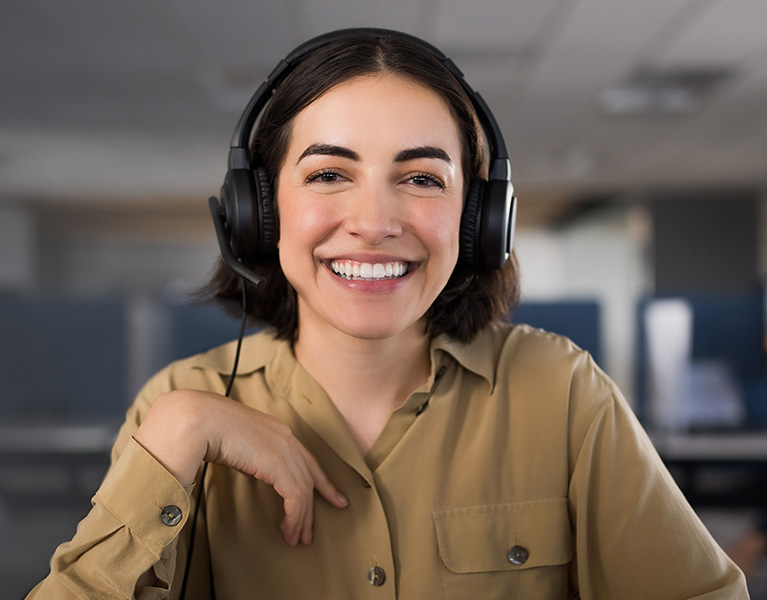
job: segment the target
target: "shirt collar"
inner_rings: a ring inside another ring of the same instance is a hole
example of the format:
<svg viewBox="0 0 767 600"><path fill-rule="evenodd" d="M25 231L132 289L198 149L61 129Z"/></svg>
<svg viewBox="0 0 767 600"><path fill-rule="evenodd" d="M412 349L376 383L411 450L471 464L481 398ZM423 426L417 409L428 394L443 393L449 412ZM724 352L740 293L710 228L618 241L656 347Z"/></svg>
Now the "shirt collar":
<svg viewBox="0 0 767 600"><path fill-rule="evenodd" d="M464 367L482 377L494 388L496 368L503 339L496 328L488 328L478 334L474 340L466 343L457 341L444 334L437 337L432 341L431 348L432 362L435 368L441 361L438 353L447 354ZM286 352L292 355L288 342L277 340L269 331L244 337L237 371L238 375L246 375L268 367L280 370L284 367L292 368L283 361L275 359L284 357ZM233 341L205 353L196 356L190 359L193 366L201 368L211 368L224 375L231 373L234 363L237 342ZM278 372L270 373L272 381L279 381L283 379Z"/></svg>
<svg viewBox="0 0 767 600"><path fill-rule="evenodd" d="M275 352L279 344L285 343L277 340L268 331L247 336L243 340L237 371L238 375L250 374L264 368L269 362L271 357ZM192 366L205 369L212 369L223 375L229 375L233 369L237 345L237 341L235 340L204 353L195 356L190 359Z"/></svg>
<svg viewBox="0 0 767 600"><path fill-rule="evenodd" d="M494 389L497 364L503 341L497 330L491 327L482 331L470 342L461 342L451 338L444 334L437 337L432 341L432 361L437 364L436 353L441 352L446 353L466 369L480 376L486 380L492 389Z"/></svg>

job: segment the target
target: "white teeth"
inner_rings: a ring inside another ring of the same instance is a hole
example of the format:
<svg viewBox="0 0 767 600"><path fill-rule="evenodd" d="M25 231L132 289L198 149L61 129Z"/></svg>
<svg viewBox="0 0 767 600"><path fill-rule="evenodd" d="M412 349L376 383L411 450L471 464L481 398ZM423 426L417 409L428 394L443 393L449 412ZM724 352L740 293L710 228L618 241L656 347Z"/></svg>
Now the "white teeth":
<svg viewBox="0 0 767 600"><path fill-rule="evenodd" d="M395 278L403 276L408 272L408 263L404 262L374 263L353 263L350 261L332 261L331 266L333 272L342 277L349 279L354 278L368 280L375 280L389 278Z"/></svg>

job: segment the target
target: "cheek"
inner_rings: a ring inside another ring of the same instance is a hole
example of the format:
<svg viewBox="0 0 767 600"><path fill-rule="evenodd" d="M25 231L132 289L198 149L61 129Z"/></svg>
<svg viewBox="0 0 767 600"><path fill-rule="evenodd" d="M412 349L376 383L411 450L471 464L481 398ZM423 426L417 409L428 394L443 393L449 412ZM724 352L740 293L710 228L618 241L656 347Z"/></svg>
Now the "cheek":
<svg viewBox="0 0 767 600"><path fill-rule="evenodd" d="M288 279L295 287L298 280L307 276L310 270L314 268L314 248L322 242L333 231L334 215L319 203L315 201L309 202L301 202L299 198L295 198L291 196L278 204L280 213L280 233L278 247L281 266L284 273Z"/></svg>
<svg viewBox="0 0 767 600"><path fill-rule="evenodd" d="M322 204L315 201L302 202L300 198L289 197L278 203L280 230L280 241L282 245L305 245L309 243L315 243L331 225L334 217Z"/></svg>
<svg viewBox="0 0 767 600"><path fill-rule="evenodd" d="M457 259L460 245L460 230L461 212L460 205L447 208L443 207L439 210L422 215L417 222L421 223L419 236L426 244L432 247L432 253L436 252L443 256L454 264Z"/></svg>

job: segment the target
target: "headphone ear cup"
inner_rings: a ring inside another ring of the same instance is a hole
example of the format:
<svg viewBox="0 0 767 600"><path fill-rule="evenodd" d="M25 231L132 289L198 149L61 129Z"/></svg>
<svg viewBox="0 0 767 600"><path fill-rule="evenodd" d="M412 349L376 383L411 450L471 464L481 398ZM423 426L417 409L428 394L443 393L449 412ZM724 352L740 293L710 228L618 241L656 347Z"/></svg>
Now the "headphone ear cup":
<svg viewBox="0 0 767 600"><path fill-rule="evenodd" d="M235 257L240 258L253 255L257 238L254 228L253 200L255 189L248 169L230 169L227 173L221 191L221 199L229 245Z"/></svg>
<svg viewBox="0 0 767 600"><path fill-rule="evenodd" d="M481 253L479 246L482 206L486 181L478 178L471 181L465 198L460 227L460 239L459 262L464 266L477 268Z"/></svg>
<svg viewBox="0 0 767 600"><path fill-rule="evenodd" d="M269 178L264 168L259 167L254 170L254 178L256 189L256 201L258 213L258 224L259 228L258 243L258 255L266 255L275 251L277 247L278 237L278 226L272 187L270 183Z"/></svg>
<svg viewBox="0 0 767 600"><path fill-rule="evenodd" d="M481 248L480 254L476 255L478 268L487 269L499 269L505 264L511 252L516 216L516 200L513 194L513 188L509 181L499 180L494 179L487 182L483 191L482 208L479 215L480 229L477 248Z"/></svg>

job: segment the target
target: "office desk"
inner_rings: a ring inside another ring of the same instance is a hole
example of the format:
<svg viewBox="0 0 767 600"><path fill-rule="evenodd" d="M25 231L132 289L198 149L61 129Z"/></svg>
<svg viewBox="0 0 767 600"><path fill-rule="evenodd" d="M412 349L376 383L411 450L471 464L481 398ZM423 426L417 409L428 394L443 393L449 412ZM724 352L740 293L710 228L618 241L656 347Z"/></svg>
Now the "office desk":
<svg viewBox="0 0 767 600"><path fill-rule="evenodd" d="M767 509L767 431L752 432L704 433L684 434L650 433L652 441L680 487L692 504L697 507L746 508Z"/></svg>
<svg viewBox="0 0 767 600"><path fill-rule="evenodd" d="M120 425L113 423L66 424L43 424L5 423L0 426L0 499L11 505L21 502L27 505L59 505L72 503L81 504L94 494L108 467L110 450Z"/></svg>

